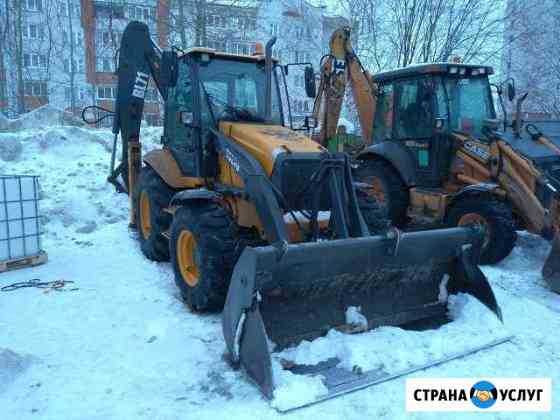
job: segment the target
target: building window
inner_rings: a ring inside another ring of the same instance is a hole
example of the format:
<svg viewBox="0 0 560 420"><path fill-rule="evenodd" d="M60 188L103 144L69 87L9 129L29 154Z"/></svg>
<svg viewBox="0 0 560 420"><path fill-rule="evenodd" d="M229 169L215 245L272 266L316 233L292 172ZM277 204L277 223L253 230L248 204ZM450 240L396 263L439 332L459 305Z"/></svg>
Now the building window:
<svg viewBox="0 0 560 420"><path fill-rule="evenodd" d="M24 96L36 96L47 97L47 82L39 81L24 81Z"/></svg>
<svg viewBox="0 0 560 420"><path fill-rule="evenodd" d="M83 44L83 36L82 32L78 30L72 34L74 34L75 45L78 46L82 46Z"/></svg>
<svg viewBox="0 0 560 420"><path fill-rule="evenodd" d="M44 28L43 26L39 26L35 24L29 24L24 27L23 35L25 38L36 39L44 39Z"/></svg>
<svg viewBox="0 0 560 420"><path fill-rule="evenodd" d="M47 60L45 55L37 54L32 54L24 53L23 56L24 63L24 67L29 68L46 68L47 66Z"/></svg>
<svg viewBox="0 0 560 420"><path fill-rule="evenodd" d="M301 51L294 51L294 62L298 63L311 62L311 54L307 52Z"/></svg>
<svg viewBox="0 0 560 420"><path fill-rule="evenodd" d="M132 20L142 21L147 22L155 20L155 8L149 7L143 7L139 6L129 5L127 9L127 17Z"/></svg>
<svg viewBox="0 0 560 420"><path fill-rule="evenodd" d="M115 71L114 62L113 58L107 57L97 57L96 62L96 71L99 72L113 72Z"/></svg>
<svg viewBox="0 0 560 420"><path fill-rule="evenodd" d="M210 26L225 28L228 27L228 18L217 15L207 15L206 18L207 25Z"/></svg>
<svg viewBox="0 0 560 420"><path fill-rule="evenodd" d="M97 98L98 100L107 99L111 100L116 98L117 88L115 87L109 87L99 86L97 89Z"/></svg>
<svg viewBox="0 0 560 420"><path fill-rule="evenodd" d="M121 31L114 30L112 31L96 31L96 46L99 48L111 48L115 46L119 46L121 41L122 35ZM80 42L83 44L82 34L80 32Z"/></svg>
<svg viewBox="0 0 560 420"><path fill-rule="evenodd" d="M209 40L208 40L207 44L208 48L211 48L217 51L226 51L226 43L225 41Z"/></svg>
<svg viewBox="0 0 560 420"><path fill-rule="evenodd" d="M251 49L250 45L246 43L232 42L231 45L230 51L232 54L243 55L248 55L251 53Z"/></svg>
<svg viewBox="0 0 560 420"><path fill-rule="evenodd" d="M25 5L26 9L30 11L42 11L42 0L26 0Z"/></svg>

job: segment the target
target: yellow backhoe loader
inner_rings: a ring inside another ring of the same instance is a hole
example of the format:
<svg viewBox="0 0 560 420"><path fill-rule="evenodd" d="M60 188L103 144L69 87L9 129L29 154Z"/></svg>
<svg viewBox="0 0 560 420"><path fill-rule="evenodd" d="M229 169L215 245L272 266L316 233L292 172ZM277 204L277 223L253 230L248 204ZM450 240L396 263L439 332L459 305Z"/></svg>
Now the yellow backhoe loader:
<svg viewBox="0 0 560 420"><path fill-rule="evenodd" d="M351 87L362 131L363 145L353 157L360 163L354 177L370 186L369 193L385 204L393 224L402 227L413 222L443 226L461 226L475 223L485 227L485 236L481 258L481 263L497 263L510 254L517 237L516 230L523 228L553 242L552 250L543 268L543 276L553 291L560 292L560 241L559 237L560 137L545 134L534 124L522 124L521 105L527 94L517 99L515 120L511 123L497 121L492 97L491 86L496 88L505 115L503 95L505 89L511 102L516 98L513 83L492 85L487 77L493 73L492 67L451 63L420 64L372 75L364 69L352 48L349 28L340 28L332 34L329 54L324 57L321 67L321 79L314 107L314 117L322 120L319 141L323 144L335 137L347 81ZM307 93L313 93L313 79L307 79Z"/></svg>
<svg viewBox="0 0 560 420"><path fill-rule="evenodd" d="M350 307L360 307L369 329L382 325L401 325L416 321L446 317L446 294L439 293L446 284L449 293L469 292L501 318L501 313L491 288L476 264L483 235L477 226L403 233L389 227L385 212L353 180L349 159L345 153L331 153L284 121L289 113L281 99L287 68L271 58L274 38L252 55L233 55L206 48L195 48L183 53L161 50L152 42L146 24L132 21L124 31L119 56L117 97L114 115L115 144L109 180L131 197L130 226L137 228L140 247L147 258L158 261L171 260L177 286L189 307L194 311L223 310L223 332L230 361L241 366L266 397L272 398L276 383L271 365L271 341L276 344L275 351L325 334L332 328L347 330L346 313ZM163 98L165 111L162 147L142 156L140 133L145 91L151 76ZM380 379L338 369L338 375L325 374L326 400ZM121 163L113 170L119 133L122 145ZM84 118L91 122L92 108L84 110ZM319 366L315 373L329 368ZM340 371L346 376L341 384ZM299 366L291 366L295 374Z"/></svg>

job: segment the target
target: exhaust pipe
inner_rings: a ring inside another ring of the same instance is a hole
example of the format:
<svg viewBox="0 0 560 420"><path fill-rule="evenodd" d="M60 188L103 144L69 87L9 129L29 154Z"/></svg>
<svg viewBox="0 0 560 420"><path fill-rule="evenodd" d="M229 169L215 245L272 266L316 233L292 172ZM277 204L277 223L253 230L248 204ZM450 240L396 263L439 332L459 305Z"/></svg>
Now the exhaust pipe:
<svg viewBox="0 0 560 420"><path fill-rule="evenodd" d="M522 97L517 100L516 108L516 112L514 130L514 134L518 139L521 135L522 122L521 118L522 106L523 102L527 99L528 93L527 91Z"/></svg>
<svg viewBox="0 0 560 420"><path fill-rule="evenodd" d="M273 36L267 43L265 47L265 75L266 79L265 92L265 121L269 122L271 120L272 110L272 50L273 46L276 42L277 38Z"/></svg>

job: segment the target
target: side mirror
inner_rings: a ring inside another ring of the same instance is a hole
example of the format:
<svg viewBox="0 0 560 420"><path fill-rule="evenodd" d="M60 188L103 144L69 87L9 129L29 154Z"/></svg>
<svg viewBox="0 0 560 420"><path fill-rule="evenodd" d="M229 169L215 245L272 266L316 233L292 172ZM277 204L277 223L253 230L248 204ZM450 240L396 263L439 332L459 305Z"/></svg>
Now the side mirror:
<svg viewBox="0 0 560 420"><path fill-rule="evenodd" d="M516 94L515 87L513 83L512 82L508 82L507 87L507 92L508 100L511 102L513 102L515 98Z"/></svg>
<svg viewBox="0 0 560 420"><path fill-rule="evenodd" d="M304 74L305 82L305 89L306 93L309 98L315 98L316 94L316 85L315 74L314 70L312 66L309 66L305 67L305 76Z"/></svg>
<svg viewBox="0 0 560 420"><path fill-rule="evenodd" d="M178 57L176 51L163 51L162 55L161 64L161 84L163 89L176 86L178 77Z"/></svg>
<svg viewBox="0 0 560 420"><path fill-rule="evenodd" d="M317 128L318 124L318 123L317 119L311 116L306 116L305 118L304 127L308 129L313 129Z"/></svg>

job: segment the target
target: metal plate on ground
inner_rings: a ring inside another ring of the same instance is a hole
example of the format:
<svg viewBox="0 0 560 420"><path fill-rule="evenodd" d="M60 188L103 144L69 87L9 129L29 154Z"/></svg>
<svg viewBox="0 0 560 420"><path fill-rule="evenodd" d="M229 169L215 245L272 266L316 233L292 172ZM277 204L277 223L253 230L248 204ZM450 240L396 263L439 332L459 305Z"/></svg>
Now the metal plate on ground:
<svg viewBox="0 0 560 420"><path fill-rule="evenodd" d="M404 370L388 373L380 369L372 370L364 372L356 371L350 371L336 366L340 361L334 357L316 365L296 365L288 369L291 373L305 375L322 375L324 386L328 389L328 393L298 406L293 406L288 409L281 409L277 408L277 411L284 413L295 410L356 391L401 377L457 359L459 359L480 351L488 349L512 340L514 336L509 336L497 339L480 346L473 347L464 351L452 353L442 358L436 359L424 364L412 366Z"/></svg>

